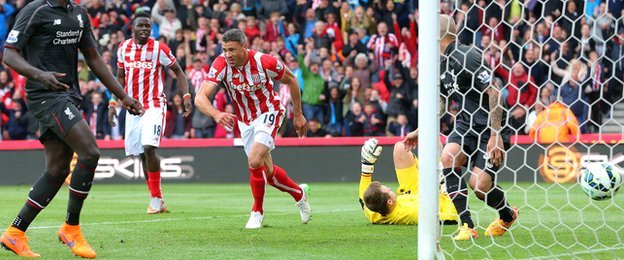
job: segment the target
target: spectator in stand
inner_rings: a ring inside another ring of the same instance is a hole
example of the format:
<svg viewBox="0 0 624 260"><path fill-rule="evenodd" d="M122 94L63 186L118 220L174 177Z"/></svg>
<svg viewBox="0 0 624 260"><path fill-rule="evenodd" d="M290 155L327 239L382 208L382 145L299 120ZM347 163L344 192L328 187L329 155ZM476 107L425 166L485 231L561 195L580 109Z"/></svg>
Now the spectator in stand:
<svg viewBox="0 0 624 260"><path fill-rule="evenodd" d="M11 4L7 3L6 4L6 0L4 0L0 2L0 46L4 46L7 37L9 26L8 22L14 13L15 9Z"/></svg>
<svg viewBox="0 0 624 260"><path fill-rule="evenodd" d="M524 67L521 63L516 63L512 68L512 73L500 66L497 67L496 72L500 77L507 82L506 89L508 94L506 100L506 106L510 109L512 117L510 121L510 126L515 130L523 129L528 111L536 101L537 93L537 88L535 87L533 77L527 74Z"/></svg>
<svg viewBox="0 0 624 260"><path fill-rule="evenodd" d="M326 130L333 136L339 136L343 135L343 124L344 120L343 111L343 104L340 92L336 84L329 84L329 98L326 105L327 124Z"/></svg>
<svg viewBox="0 0 624 260"><path fill-rule="evenodd" d="M411 67L409 71L409 76L407 80L410 91L410 104L409 108L407 112L408 120L411 127L415 129L418 127L418 86L417 82L418 78L418 71L417 67Z"/></svg>
<svg viewBox="0 0 624 260"><path fill-rule="evenodd" d="M390 90L390 99L388 105L387 113L386 114L392 118L396 118L398 114L404 114L408 112L411 100L410 95L410 90L401 73L396 73L393 77L390 77L389 73L385 73L384 77L384 81L386 85ZM390 79L392 78L392 82Z"/></svg>
<svg viewBox="0 0 624 260"><path fill-rule="evenodd" d="M265 23L263 40L267 42L274 42L278 39L277 38L284 34L284 30L282 21L280 17L280 12L276 11L275 11L270 14L270 19Z"/></svg>
<svg viewBox="0 0 624 260"><path fill-rule="evenodd" d="M205 69L201 59L197 58L195 58L191 70L186 74L188 79L191 83L192 89L191 91L194 93L198 93L198 91L201 86L201 84L206 77L207 77L208 73Z"/></svg>
<svg viewBox="0 0 624 260"><path fill-rule="evenodd" d="M364 88L361 86L360 79L356 77L351 79L350 88L347 92L343 99L343 109L345 116L348 111L353 111L352 106L357 103L359 105L364 104L365 99L364 94Z"/></svg>
<svg viewBox="0 0 624 260"><path fill-rule="evenodd" d="M260 0L258 13L259 17L267 19L275 14L277 14L278 17L287 15L289 13L286 1L282 0Z"/></svg>
<svg viewBox="0 0 624 260"><path fill-rule="evenodd" d="M327 34L325 28L325 23L322 21L317 21L315 25L314 31L311 37L312 40L314 45L313 44L314 49L318 49L323 48L329 49L331 46L331 42L332 42L330 38Z"/></svg>
<svg viewBox="0 0 624 260"><path fill-rule="evenodd" d="M583 24L581 30L581 35L580 40L578 44L575 49L575 53L579 54L579 57L582 57L585 61L588 59L588 55L591 50L595 50L596 48L596 43L594 39L592 37L590 27L588 24Z"/></svg>
<svg viewBox="0 0 624 260"><path fill-rule="evenodd" d="M296 15L295 17L300 28L299 33L304 37L300 37L300 41L299 44L303 44L305 39L311 38L317 21L317 17L315 11L311 8L307 8L307 0L297 0L297 9L304 9L305 15ZM297 10L295 11L297 14Z"/></svg>
<svg viewBox="0 0 624 260"><path fill-rule="evenodd" d="M408 124L408 120L406 114L400 113L398 115L396 120L392 122L388 125L388 131L390 135L391 136L395 136L403 138L404 137L412 131L413 131L413 128Z"/></svg>
<svg viewBox="0 0 624 260"><path fill-rule="evenodd" d="M175 9L171 8L166 5L164 0L158 0L157 4L152 8L151 15L154 20L158 25L159 31L158 35L166 37L168 39L174 39L176 30L182 29L182 25L180 21L176 16ZM161 15L161 10L162 12L165 15Z"/></svg>
<svg viewBox="0 0 624 260"><path fill-rule="evenodd" d="M565 71L558 68L555 62L551 63L551 68L553 72L563 77L562 86L558 89L559 100L570 108L576 117L581 126L580 129L582 133L588 133L587 124L587 112L588 114L587 98L582 86L586 84L587 80L587 66L579 60L573 59L568 67Z"/></svg>
<svg viewBox="0 0 624 260"><path fill-rule="evenodd" d="M379 112L382 117L383 121L387 121L387 114L386 112L388 107L388 103L383 99L382 98L378 90L374 89L367 89L365 92L365 96L367 96L367 92L371 92L368 98L368 103L373 105L375 108L375 110Z"/></svg>
<svg viewBox="0 0 624 260"><path fill-rule="evenodd" d="M529 76L533 78L537 86L541 88L548 78L548 66L536 55L540 55L535 51L539 52L539 49L532 48L524 50L524 57L523 61L529 69Z"/></svg>
<svg viewBox="0 0 624 260"><path fill-rule="evenodd" d="M531 138L535 140L539 143L547 144L550 143L567 143L578 139L579 129L579 125L576 117L570 109L564 104L558 101L551 104L538 114L536 120L532 125L529 133Z"/></svg>
<svg viewBox="0 0 624 260"><path fill-rule="evenodd" d="M321 19L322 21L327 22L326 18L326 14L333 13L337 18L339 14L339 10L336 7L331 4L330 5L330 0L319 0L315 3L313 3L313 10L314 8L316 13L316 17ZM314 5L317 4L316 7Z"/></svg>
<svg viewBox="0 0 624 260"><path fill-rule="evenodd" d="M338 81L338 74L336 68L330 59L325 59L321 61L321 69L319 73L326 83L335 82L337 85Z"/></svg>
<svg viewBox="0 0 624 260"><path fill-rule="evenodd" d="M363 44L359 39L357 33L351 33L348 38L349 40L348 44L346 44L342 50L342 55L345 57L349 57L354 58L357 54L362 53L366 54L368 50L367 51L366 45Z"/></svg>
<svg viewBox="0 0 624 260"><path fill-rule="evenodd" d="M376 34L376 24L373 18L367 14L362 6L358 6L354 8L353 14L347 24L344 32L352 32L358 29L363 29L366 34L371 35Z"/></svg>
<svg viewBox="0 0 624 260"><path fill-rule="evenodd" d="M400 28L399 24L397 21L398 18L396 14L392 14L393 24L394 31L395 31L399 46L398 48L399 60L401 60L404 67L417 67L417 26L416 20L418 18L410 14L408 17L409 19L409 29L406 27Z"/></svg>
<svg viewBox="0 0 624 260"><path fill-rule="evenodd" d="M202 52L206 50L206 46L205 41L203 45L201 40L205 40L206 35L208 35L210 30L209 29L209 24L208 20L204 17L199 17L197 20L198 27L195 33L196 37L195 46L195 50L198 51Z"/></svg>
<svg viewBox="0 0 624 260"><path fill-rule="evenodd" d="M487 26L483 26L481 30L483 35L488 35L494 41L498 42L505 39L505 36L502 25L496 17L490 17L489 21Z"/></svg>
<svg viewBox="0 0 624 260"><path fill-rule="evenodd" d="M111 140L110 131L110 126L108 120L108 108L103 102L103 98L101 93L97 91L93 91L90 96L90 102L88 106L83 109L85 116L86 120L96 138L97 139Z"/></svg>
<svg viewBox="0 0 624 260"><path fill-rule="evenodd" d="M353 60L355 63L353 74L353 78L358 78L363 88L367 88L371 87L371 74L378 72L379 67L378 63L374 59L373 53L369 54L369 59L364 53L360 53L354 56L350 56L345 59L344 66L349 66L353 64ZM370 63L368 62L370 57Z"/></svg>
<svg viewBox="0 0 624 260"><path fill-rule="evenodd" d="M364 114L366 119L364 123L364 136L381 136L385 135L385 130L383 118L380 111L376 111L375 106L369 103L364 106Z"/></svg>
<svg viewBox="0 0 624 260"><path fill-rule="evenodd" d="M384 22L380 22L377 27L377 34L373 35L369 41L367 47L371 50L374 55L375 61L379 64L385 64L385 60L390 60L397 51L399 45L397 38L394 33L389 33L388 29L388 25Z"/></svg>
<svg viewBox="0 0 624 260"><path fill-rule="evenodd" d="M308 121L309 128L305 136L308 137L323 137L327 138L332 136L324 129L323 128L320 122L314 118Z"/></svg>
<svg viewBox="0 0 624 260"><path fill-rule="evenodd" d="M343 34L343 39L347 39L348 37L347 36L349 32L351 32L350 28L348 28L350 20L351 20L354 15L354 13L352 9L347 1L343 1L341 4L339 12L340 12L339 18L340 22L340 27L341 31Z"/></svg>
<svg viewBox="0 0 624 260"><path fill-rule="evenodd" d="M248 16L246 19L246 28L244 31L248 39L248 41L253 43L255 39L260 37L261 33L255 17L253 16Z"/></svg>
<svg viewBox="0 0 624 260"><path fill-rule="evenodd" d="M325 32L328 36L331 42L332 47L337 51L335 52L341 52L344 46L343 34L338 23L336 18L336 14L332 12L325 14L326 22Z"/></svg>
<svg viewBox="0 0 624 260"><path fill-rule="evenodd" d="M624 88L623 84L624 82L624 57L624 35L624 26L621 26L618 30L618 34L611 38L609 44L608 57L613 63L613 71L611 77L609 81L609 87L606 91L608 93L605 98L612 103L617 100L623 95L622 91Z"/></svg>
<svg viewBox="0 0 624 260"><path fill-rule="evenodd" d="M284 38L285 42L285 46L288 51L293 55L295 56L299 53L297 53L298 49L297 47L300 41L300 36L299 31L296 24L294 23L290 23L287 25L288 35L282 34L282 38Z"/></svg>
<svg viewBox="0 0 624 260"><path fill-rule="evenodd" d="M307 50L305 58L301 57L304 49L300 48L298 57L299 63L300 70L301 68L304 85L302 92L303 114L309 120L315 117L319 122L323 122L324 114L322 103L325 101L325 81L320 74L320 67L318 63L310 61L313 47L310 41L307 45Z"/></svg>
<svg viewBox="0 0 624 260"><path fill-rule="evenodd" d="M346 134L348 136L364 136L364 124L367 120L367 118L363 111L361 104L356 102L350 106L350 110L345 119L346 130L348 130Z"/></svg>
<svg viewBox="0 0 624 260"><path fill-rule="evenodd" d="M181 92L177 91L172 98L172 104L168 105L166 128L165 126L164 136L168 138L177 139L185 139L190 138L191 118L184 116L185 111Z"/></svg>
<svg viewBox="0 0 624 260"><path fill-rule="evenodd" d="M22 95L15 89L15 85L12 81L11 76L7 70L2 70L4 71L0 71L0 102L4 105L6 109L11 109L13 106L13 101L22 99Z"/></svg>
<svg viewBox="0 0 624 260"><path fill-rule="evenodd" d="M589 76L589 82L585 86L584 92L588 99L589 105L589 119L591 120L588 124L590 132L599 132L600 128L602 125L602 113L610 111L603 99L607 94L605 90L608 88L608 82L605 81L606 77L605 78L607 68L602 65L602 61L600 60L596 51L591 51L589 54L589 61L588 66L590 71Z"/></svg>
<svg viewBox="0 0 624 260"><path fill-rule="evenodd" d="M38 123L34 117L27 109L24 100L14 100L12 109L8 111L9 119L6 127L7 129L8 137L12 140L17 140L36 139L36 135Z"/></svg>

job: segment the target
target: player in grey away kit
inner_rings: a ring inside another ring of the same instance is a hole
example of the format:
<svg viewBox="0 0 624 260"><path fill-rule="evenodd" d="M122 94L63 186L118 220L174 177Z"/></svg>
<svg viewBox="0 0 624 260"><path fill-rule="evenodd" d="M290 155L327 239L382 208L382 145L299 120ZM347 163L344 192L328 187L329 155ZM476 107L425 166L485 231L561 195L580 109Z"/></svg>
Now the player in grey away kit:
<svg viewBox="0 0 624 260"><path fill-rule="evenodd" d="M491 72L483 63L482 54L474 48L456 42L455 22L449 15L440 15L440 44L441 58L440 79L441 107L442 111L447 106L445 100L458 102L462 108L457 116L454 129L448 137L442 152L441 158L446 189L456 208L462 225L454 240L468 240L479 237L471 217L467 202L468 195L467 186L463 179L462 166L472 165L470 180L470 185L479 199L498 211L499 217L489 225L485 232L485 236L499 236L504 234L511 226L518 216L518 209L510 207L505 198L505 193L495 182L496 173L503 163L505 151L509 146L510 132L503 130L502 124L504 116L503 106L500 96L500 84L496 83L492 84ZM406 137L406 141L412 149L416 145L418 132L414 131Z"/></svg>
<svg viewBox="0 0 624 260"><path fill-rule="evenodd" d="M15 23L7 38L4 54L3 62L12 69L28 78L25 88L27 93L27 106L40 124L40 140L43 145L46 159L46 170L31 188L25 204L12 224L0 237L2 246L21 256L38 258L39 254L32 252L27 242L25 232L38 213L47 206L57 193L69 173L70 162L75 151L79 156L71 178L66 219L58 232L59 239L68 246L74 254L87 258L95 258L96 254L82 234L79 223L80 212L91 188L100 153L93 133L82 116L78 107L82 99L80 95L77 74L78 50L82 52L88 65L105 86L119 99L130 113L138 115L143 114L143 108L137 101L127 96L115 78L107 68L97 49L97 45L92 32L89 17L86 9L68 0L36 0L25 6L18 14Z"/></svg>

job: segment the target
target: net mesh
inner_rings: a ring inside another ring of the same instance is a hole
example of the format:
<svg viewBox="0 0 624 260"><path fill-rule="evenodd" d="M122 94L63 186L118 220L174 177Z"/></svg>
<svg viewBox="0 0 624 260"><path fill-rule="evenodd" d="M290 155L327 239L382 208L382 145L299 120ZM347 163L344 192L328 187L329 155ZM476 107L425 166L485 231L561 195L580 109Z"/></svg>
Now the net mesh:
<svg viewBox="0 0 624 260"><path fill-rule="evenodd" d="M594 201L585 194L577 182L580 172L590 163L613 161L617 163L623 161L621 145L624 119L624 104L622 100L622 87L624 83L624 25L621 1L560 1L528 0L460 1L441 1L441 12L451 15L457 24L457 41L481 50L485 64L492 72L493 79L502 81L501 97L506 109L505 127L513 133L511 148L507 150L505 163L497 175L497 182L505 191L509 203L520 208L520 216L509 232L500 237L484 237L484 231L498 213L470 193L468 201L480 238L469 241L453 241L453 236L457 234L457 226L441 226L441 242L445 255L452 259L468 256L474 258L619 258L624 254L624 196L620 195L604 201ZM453 118L462 108L461 103L449 98L445 118ZM442 133L448 136L452 127Z"/></svg>

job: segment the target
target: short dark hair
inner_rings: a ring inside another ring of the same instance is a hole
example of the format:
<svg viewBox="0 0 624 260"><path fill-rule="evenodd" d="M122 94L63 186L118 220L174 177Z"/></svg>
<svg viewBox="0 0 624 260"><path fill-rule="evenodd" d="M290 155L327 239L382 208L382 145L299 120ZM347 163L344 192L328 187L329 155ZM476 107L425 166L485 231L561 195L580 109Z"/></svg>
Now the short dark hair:
<svg viewBox="0 0 624 260"><path fill-rule="evenodd" d="M369 186L364 193L363 198L366 207L372 211L379 213L384 216L389 213L389 209L387 205L387 201L391 198L389 194L385 193L381 190L382 184L377 181L373 181Z"/></svg>
<svg viewBox="0 0 624 260"><path fill-rule="evenodd" d="M243 44L248 42L246 36L241 30L237 29L230 29L223 34L222 39L223 43L228 42L234 41Z"/></svg>
<svg viewBox="0 0 624 260"><path fill-rule="evenodd" d="M146 18L150 20L151 22L151 15L149 13L145 12L139 12L134 15L133 22L140 18Z"/></svg>

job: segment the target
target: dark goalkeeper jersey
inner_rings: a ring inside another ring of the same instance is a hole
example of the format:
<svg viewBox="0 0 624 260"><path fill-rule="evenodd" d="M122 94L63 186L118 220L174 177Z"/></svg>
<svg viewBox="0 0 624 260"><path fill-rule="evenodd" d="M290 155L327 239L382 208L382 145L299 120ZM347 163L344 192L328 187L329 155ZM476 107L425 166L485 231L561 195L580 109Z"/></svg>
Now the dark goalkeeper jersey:
<svg viewBox="0 0 624 260"><path fill-rule="evenodd" d="M448 99L448 103L452 100L458 102L461 108L456 121L483 128L489 125L489 96L486 92L491 80L491 71L483 63L482 55L477 49L460 44L456 45L455 41L448 46L444 52L444 56L441 57L440 80L441 94ZM505 118L503 117L503 123Z"/></svg>
<svg viewBox="0 0 624 260"><path fill-rule="evenodd" d="M50 91L40 82L29 78L26 85L26 91L30 98L69 96L80 99L77 75L78 48L83 50L96 47L96 42L93 36L89 19L86 9L68 0L68 5L63 5L54 0L35 0L26 6L18 13L15 24L8 36L6 42L6 47L18 50L32 66L45 71L53 71L67 74L60 81L72 87L66 92Z"/></svg>

